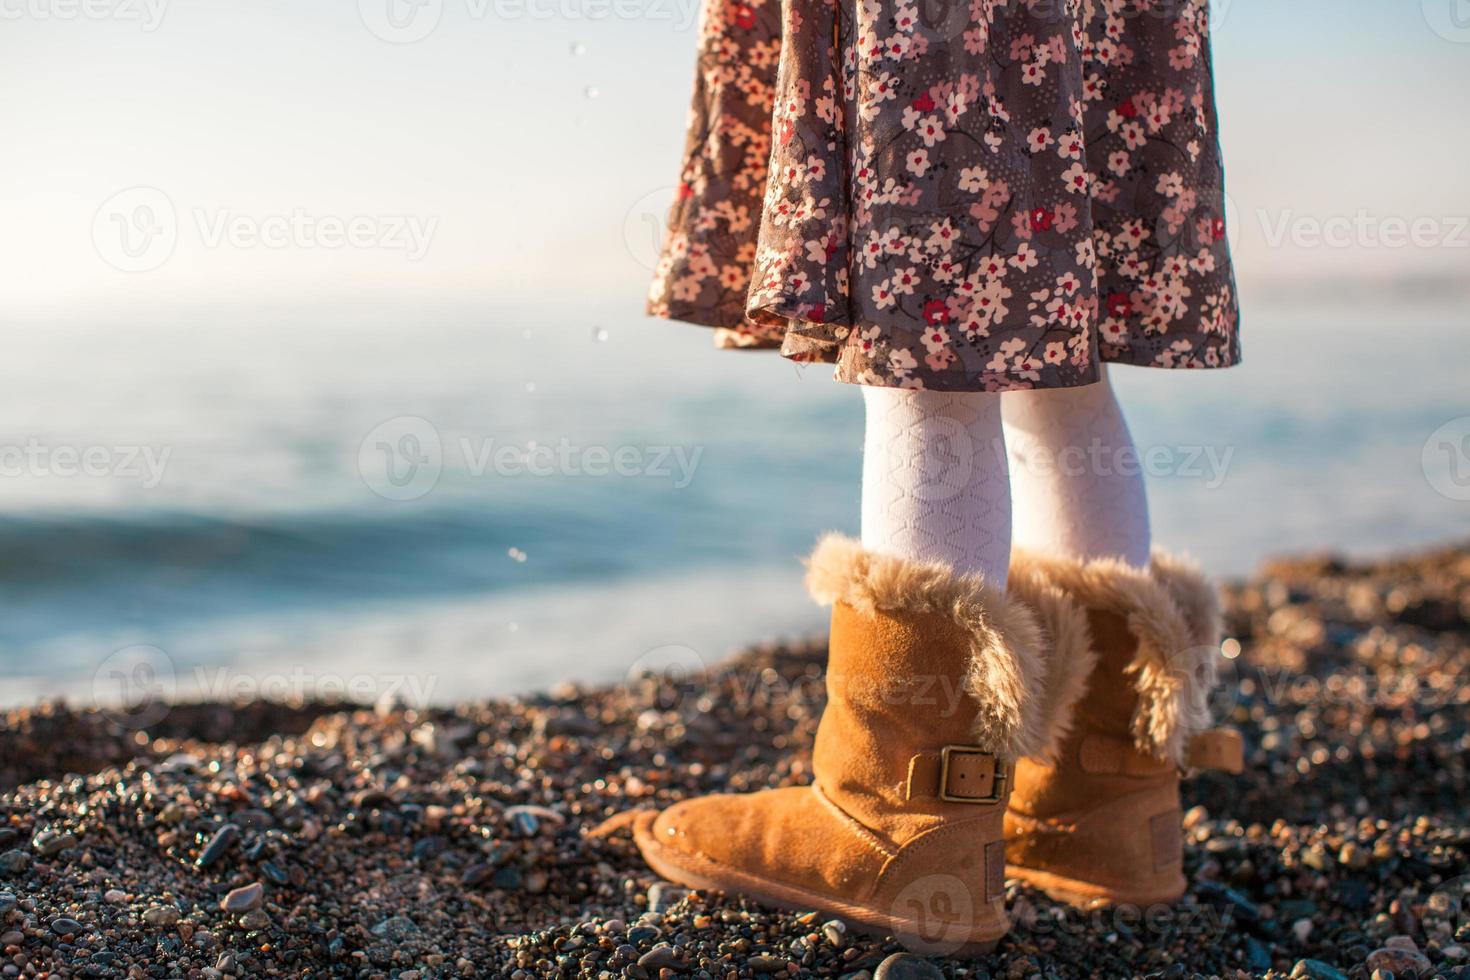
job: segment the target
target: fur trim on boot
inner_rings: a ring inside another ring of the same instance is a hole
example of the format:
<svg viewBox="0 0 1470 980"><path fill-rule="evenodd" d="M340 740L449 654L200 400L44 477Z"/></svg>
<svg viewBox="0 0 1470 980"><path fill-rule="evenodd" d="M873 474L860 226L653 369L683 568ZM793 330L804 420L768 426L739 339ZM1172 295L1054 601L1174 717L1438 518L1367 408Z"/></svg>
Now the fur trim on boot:
<svg viewBox="0 0 1470 980"><path fill-rule="evenodd" d="M825 535L808 561L807 589L817 602L829 606L841 603L867 614L901 611L912 614L941 614L970 637L970 654L966 684L981 709L975 721L975 741L1010 761L1044 751L1048 739L1046 706L1040 698L1047 672L1044 640L1030 608L999 592L977 575L957 575L942 562L915 562L865 551L858 542L837 534Z"/></svg>
<svg viewBox="0 0 1470 980"><path fill-rule="evenodd" d="M1010 592L1035 606L1048 606L1044 621L1064 624L1058 637L1049 700L1054 706L1045 743L1051 756L1070 729L1070 715L1092 668L1091 652L1078 653L1076 619L1092 609L1122 615L1139 642L1136 654L1128 668L1139 694L1130 727L1139 750L1183 766L1189 737L1210 727L1207 698L1215 682L1220 630L1219 599L1195 566L1188 561L1156 551L1150 569L1140 569L1110 558L1085 562L1020 552L1013 556Z"/></svg>

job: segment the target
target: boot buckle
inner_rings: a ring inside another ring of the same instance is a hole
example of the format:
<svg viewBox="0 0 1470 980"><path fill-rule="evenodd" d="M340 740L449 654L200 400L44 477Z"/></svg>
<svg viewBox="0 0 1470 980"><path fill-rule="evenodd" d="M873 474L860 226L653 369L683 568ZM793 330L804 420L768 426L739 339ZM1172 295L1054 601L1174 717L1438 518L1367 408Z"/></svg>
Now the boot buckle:
<svg viewBox="0 0 1470 980"><path fill-rule="evenodd" d="M992 804L1000 802L1005 795L1008 778L1007 768L993 753L976 746L949 745L942 748L940 753L939 798L946 802L972 804ZM981 794L964 792L952 787L951 776L958 782L979 775L972 760L989 758L991 765L991 784L989 792Z"/></svg>

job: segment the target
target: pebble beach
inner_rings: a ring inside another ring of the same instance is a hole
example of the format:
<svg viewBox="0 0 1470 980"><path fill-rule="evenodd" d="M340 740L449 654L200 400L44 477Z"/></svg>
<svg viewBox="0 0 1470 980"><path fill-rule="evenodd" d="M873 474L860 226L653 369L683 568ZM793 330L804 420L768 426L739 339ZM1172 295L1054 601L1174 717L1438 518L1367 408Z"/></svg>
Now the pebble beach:
<svg viewBox="0 0 1470 980"><path fill-rule="evenodd" d="M1470 546L1388 560L1355 564L1327 557L1275 561L1227 590L1226 684L1216 693L1216 715L1244 733L1248 758L1244 775L1202 774L1185 783L1187 896L1178 906L1078 912L1014 882L1006 887L1015 928L992 955L968 962L929 957L814 913L787 912L660 883L644 866L617 815L703 793L808 783L812 741L822 707L821 640L755 647L696 677L640 676L611 687L562 686L537 696L428 709L268 703L183 705L140 715L47 704L7 713L0 728L0 977L354 977L420 980L437 977L842 977L854 979L1079 977L1470 978Z"/></svg>

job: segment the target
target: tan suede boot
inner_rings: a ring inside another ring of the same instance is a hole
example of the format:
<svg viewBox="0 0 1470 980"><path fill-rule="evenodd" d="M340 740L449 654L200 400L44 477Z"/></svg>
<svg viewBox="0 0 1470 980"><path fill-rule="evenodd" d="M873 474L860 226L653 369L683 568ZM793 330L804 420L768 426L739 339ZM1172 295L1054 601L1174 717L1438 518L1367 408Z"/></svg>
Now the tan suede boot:
<svg viewBox="0 0 1470 980"><path fill-rule="evenodd" d="M826 705L813 752L814 785L688 800L634 822L635 839L650 866L663 877L690 887L740 894L779 907L819 910L872 931L891 934L923 953L970 955L988 950L1005 934L1003 813L1009 786L1009 761L1039 749L1044 732L1034 695L1042 684L1041 640L1031 611L972 577L958 577L941 565L916 564L865 552L852 541L833 537L822 542L810 561L808 588L819 601L833 604Z"/></svg>
<svg viewBox="0 0 1470 980"><path fill-rule="evenodd" d="M1177 560L1158 554L1147 571L1113 561L1075 562L1020 554L1012 561L1010 592L1033 606L1051 637L1046 715L1052 738L1039 758L1019 761L1005 819L1009 875L1028 881L1056 899L1084 907L1112 904L1148 905L1176 900L1185 890L1179 787L1181 770L1192 767L1240 771L1240 742L1233 733L1207 730L1211 720L1207 700L1215 680L1221 628L1217 595L1196 570Z"/></svg>

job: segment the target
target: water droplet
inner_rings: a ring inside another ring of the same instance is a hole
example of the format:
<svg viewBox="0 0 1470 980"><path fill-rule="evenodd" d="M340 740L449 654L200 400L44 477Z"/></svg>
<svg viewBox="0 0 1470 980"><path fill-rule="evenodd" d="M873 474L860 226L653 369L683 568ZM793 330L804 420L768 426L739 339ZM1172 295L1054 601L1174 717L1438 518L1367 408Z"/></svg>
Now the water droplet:
<svg viewBox="0 0 1470 980"><path fill-rule="evenodd" d="M587 51L586 45L580 42L573 42L570 46L570 53L574 56L583 56Z"/></svg>
<svg viewBox="0 0 1470 980"><path fill-rule="evenodd" d="M527 554L519 548L511 547L507 553L510 558L519 563L524 563L527 559Z"/></svg>
<svg viewBox="0 0 1470 980"><path fill-rule="evenodd" d="M593 328L593 338L595 342L602 343L607 342L609 335L605 327L597 326Z"/></svg>
<svg viewBox="0 0 1470 980"><path fill-rule="evenodd" d="M596 99L599 97L600 93L599 89L594 86L587 86L584 93L586 98L591 99Z"/></svg>

